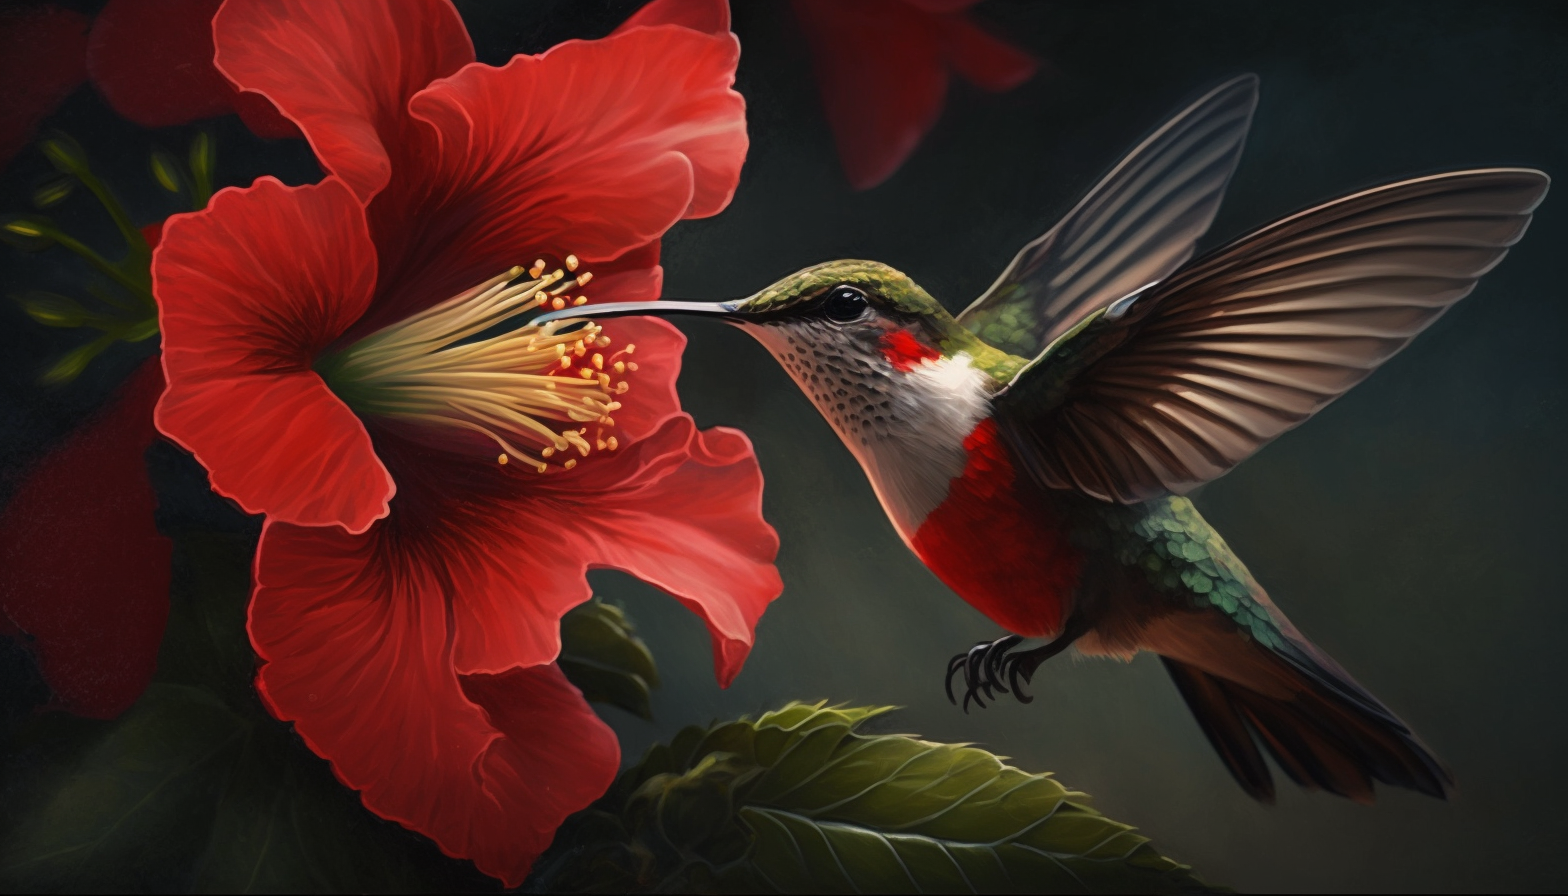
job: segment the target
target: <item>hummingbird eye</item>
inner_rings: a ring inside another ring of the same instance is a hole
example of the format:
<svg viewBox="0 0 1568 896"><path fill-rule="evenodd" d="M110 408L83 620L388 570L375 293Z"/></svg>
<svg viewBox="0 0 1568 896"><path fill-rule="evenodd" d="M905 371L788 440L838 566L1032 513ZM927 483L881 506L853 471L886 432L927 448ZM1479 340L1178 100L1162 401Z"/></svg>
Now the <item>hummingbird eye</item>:
<svg viewBox="0 0 1568 896"><path fill-rule="evenodd" d="M838 286L829 292L824 301L824 311L829 319L839 322L848 322L860 318L868 306L868 300L864 293L855 288L847 286Z"/></svg>

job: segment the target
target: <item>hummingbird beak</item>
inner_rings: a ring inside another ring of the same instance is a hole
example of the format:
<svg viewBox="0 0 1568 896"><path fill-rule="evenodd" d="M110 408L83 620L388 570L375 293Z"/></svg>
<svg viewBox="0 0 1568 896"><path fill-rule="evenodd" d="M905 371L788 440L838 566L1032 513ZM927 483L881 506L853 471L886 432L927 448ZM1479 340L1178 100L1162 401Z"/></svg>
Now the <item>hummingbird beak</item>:
<svg viewBox="0 0 1568 896"><path fill-rule="evenodd" d="M569 308L545 313L533 319L530 323L537 325L556 321L572 319L632 316L662 316L676 314L690 314L732 318L737 314L739 302L703 302L672 300L657 301L614 303Z"/></svg>

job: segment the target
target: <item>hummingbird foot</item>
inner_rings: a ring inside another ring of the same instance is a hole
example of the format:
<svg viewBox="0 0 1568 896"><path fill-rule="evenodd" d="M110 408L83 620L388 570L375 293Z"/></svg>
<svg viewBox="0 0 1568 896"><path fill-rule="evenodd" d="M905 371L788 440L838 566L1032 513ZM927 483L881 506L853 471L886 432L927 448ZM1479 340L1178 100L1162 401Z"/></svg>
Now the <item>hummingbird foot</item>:
<svg viewBox="0 0 1568 896"><path fill-rule="evenodd" d="M1037 648L1016 653L1010 651L1025 640L1022 636L1010 635L988 642L978 642L971 649L952 658L949 662L945 684L950 703L958 704L952 688L954 676L962 670L966 689L962 706L967 714L971 701L981 709L986 707L986 700L994 701L998 693L1010 693L1021 703L1030 703L1035 699L1024 691L1023 685L1031 682L1033 675L1043 663L1070 647L1088 628L1079 621L1070 621L1067 627L1052 641Z"/></svg>
<svg viewBox="0 0 1568 896"><path fill-rule="evenodd" d="M953 657L948 666L945 682L946 693L951 703L959 704L953 689L953 678L959 671L963 672L965 687L963 709L967 714L971 700L980 708L986 708L986 700L995 700L995 693L1007 693L1010 689L1002 683L1004 662L1009 658L1008 652L1024 640L1020 635L1010 635L991 641L980 641L969 650Z"/></svg>

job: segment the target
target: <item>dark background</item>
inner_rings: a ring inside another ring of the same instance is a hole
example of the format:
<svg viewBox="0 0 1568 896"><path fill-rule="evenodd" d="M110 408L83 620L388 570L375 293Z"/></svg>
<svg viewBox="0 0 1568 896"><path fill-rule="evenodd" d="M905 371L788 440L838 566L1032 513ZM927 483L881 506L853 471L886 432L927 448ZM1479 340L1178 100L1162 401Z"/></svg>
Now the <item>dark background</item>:
<svg viewBox="0 0 1568 896"><path fill-rule="evenodd" d="M722 326L693 323L680 387L699 423L739 426L752 437L768 481L765 515L779 529L785 593L763 619L749 666L727 692L716 688L704 627L673 601L620 574L595 573L596 588L627 606L657 656L666 682L654 698L655 724L607 709L631 758L685 724L766 710L792 698L904 705L893 726L940 740L980 742L1030 771L1050 770L1213 881L1245 890L1562 891L1568 781L1568 659L1557 645L1568 619L1562 580L1568 383L1565 366L1568 197L1549 195L1525 241L1468 298L1365 384L1198 495L1195 500L1297 624L1403 716L1456 771L1461 787L1450 803L1385 789L1372 808L1282 785L1277 807L1255 805L1229 779L1157 663L1056 659L1037 675L1032 706L1006 703L966 716L945 701L940 676L949 655L999 630L941 586L899 542L853 459L763 350ZM1311 4L987 2L975 11L984 24L1045 60L1041 75L1017 91L990 96L956 82L933 134L888 183L862 194L850 190L838 167L802 40L786 3L747 0L734 4L753 146L733 206L718 218L679 225L665 242L667 295L700 298L743 296L802 266L835 257L874 258L904 270L956 311L987 286L1019 245L1046 229L1133 142L1196 91L1243 70L1260 74L1263 94L1245 156L1211 235L1210 246L1308 204L1389 180L1467 166L1525 165L1568 174L1568 16L1555 5L1454 3ZM122 346L66 389L38 389L36 374L80 337L36 327L8 304L0 307L0 468L12 477L105 396L139 356ZM192 130L142 131L118 119L85 87L49 122L74 134L143 222L177 210L146 173L154 144L181 154ZM484 62L609 30L636 2L469 3L460 3ZM217 122L220 181L239 184L268 171L296 183L317 177L302 142L259 142L232 119ZM0 288L78 275L69 260L2 251ZM11 720L41 693L23 652L0 650L0 691ZM0 211L20 211L48 166L27 151L0 176ZM111 239L88 205L55 216L70 227Z"/></svg>

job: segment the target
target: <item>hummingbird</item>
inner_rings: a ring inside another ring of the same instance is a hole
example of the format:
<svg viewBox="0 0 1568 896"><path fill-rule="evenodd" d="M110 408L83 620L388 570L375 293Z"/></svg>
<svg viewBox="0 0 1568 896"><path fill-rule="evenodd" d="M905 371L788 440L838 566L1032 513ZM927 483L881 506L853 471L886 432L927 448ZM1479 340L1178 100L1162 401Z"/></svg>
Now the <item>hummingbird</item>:
<svg viewBox="0 0 1568 896"><path fill-rule="evenodd" d="M1227 769L1249 796L1272 803L1276 790L1264 753L1299 786L1371 803L1375 781L1445 799L1455 783L1450 771L1405 723L1292 624L1185 494L1223 474L1363 380L1471 290L1523 235L1550 182L1541 171L1519 168L1456 170L1361 190L1282 218L1194 260L1196 242L1208 229L1236 168L1257 102L1258 79L1249 73L1220 84L1168 119L1121 159L1054 227L1022 248L989 289L955 316L910 277L880 262L843 259L807 267L746 298L723 302L661 301L593 305L545 314L535 321L626 315L700 314L718 318L750 334L780 363L857 459L901 540L938 578L1007 633L957 654L947 665L949 699L955 675L963 678L965 711L1006 694L1030 703L1026 687L1041 664L1071 646L1083 654L1129 659L1143 650L1157 655Z"/></svg>

